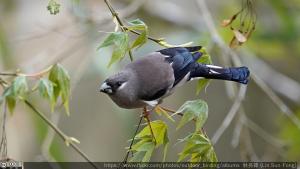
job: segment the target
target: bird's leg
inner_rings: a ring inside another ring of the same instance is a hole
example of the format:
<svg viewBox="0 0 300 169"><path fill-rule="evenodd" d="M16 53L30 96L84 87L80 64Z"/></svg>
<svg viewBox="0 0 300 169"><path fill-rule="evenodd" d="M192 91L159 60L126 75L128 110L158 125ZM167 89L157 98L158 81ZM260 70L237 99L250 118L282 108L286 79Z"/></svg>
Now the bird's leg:
<svg viewBox="0 0 300 169"><path fill-rule="evenodd" d="M146 120L148 125L153 139L155 144L157 143L156 140L155 135L154 137L154 133L151 126L149 115L149 113L151 112L147 111L146 107L143 108L143 113L144 117Z"/></svg>
<svg viewBox="0 0 300 169"><path fill-rule="evenodd" d="M158 105L159 107L167 112L169 112L173 114L177 112L176 111L163 107Z"/></svg>

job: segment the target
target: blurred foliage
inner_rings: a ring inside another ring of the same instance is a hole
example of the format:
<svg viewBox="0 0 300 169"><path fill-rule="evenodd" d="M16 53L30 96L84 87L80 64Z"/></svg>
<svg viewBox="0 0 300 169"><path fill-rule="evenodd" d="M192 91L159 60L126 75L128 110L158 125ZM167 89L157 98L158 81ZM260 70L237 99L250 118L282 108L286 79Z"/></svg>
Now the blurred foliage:
<svg viewBox="0 0 300 169"><path fill-rule="evenodd" d="M280 131L279 136L281 138L287 143L287 150L285 155L287 160L292 161L300 161L300 131L298 127L293 123L289 120L285 118L281 118L281 119L279 122ZM298 118L300 118L300 111L299 109L296 113Z"/></svg>
<svg viewBox="0 0 300 169"><path fill-rule="evenodd" d="M55 0L49 0L49 2L47 8L49 10L50 14L55 15L59 13L60 7L61 5Z"/></svg>

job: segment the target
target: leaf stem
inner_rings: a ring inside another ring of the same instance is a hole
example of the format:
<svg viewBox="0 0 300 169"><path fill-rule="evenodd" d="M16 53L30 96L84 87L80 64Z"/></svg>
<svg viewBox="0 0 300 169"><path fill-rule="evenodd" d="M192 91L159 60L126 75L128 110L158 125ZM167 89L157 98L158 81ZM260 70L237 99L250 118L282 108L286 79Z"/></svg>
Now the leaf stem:
<svg viewBox="0 0 300 169"><path fill-rule="evenodd" d="M32 110L45 122L65 141L69 141L70 139L68 138L71 138L64 133L55 125L42 113L35 107L32 103L25 99L23 99L24 103ZM69 142L70 146L79 154L87 161L96 169L98 169L98 168L89 158L79 147L72 142Z"/></svg>

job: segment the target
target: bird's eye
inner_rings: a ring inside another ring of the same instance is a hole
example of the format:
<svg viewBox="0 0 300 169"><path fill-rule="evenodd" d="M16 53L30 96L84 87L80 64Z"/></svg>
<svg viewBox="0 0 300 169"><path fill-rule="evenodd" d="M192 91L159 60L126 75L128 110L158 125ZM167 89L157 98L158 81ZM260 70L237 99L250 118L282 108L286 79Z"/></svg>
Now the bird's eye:
<svg viewBox="0 0 300 169"><path fill-rule="evenodd" d="M122 82L117 82L116 84L117 86L121 86L122 84Z"/></svg>

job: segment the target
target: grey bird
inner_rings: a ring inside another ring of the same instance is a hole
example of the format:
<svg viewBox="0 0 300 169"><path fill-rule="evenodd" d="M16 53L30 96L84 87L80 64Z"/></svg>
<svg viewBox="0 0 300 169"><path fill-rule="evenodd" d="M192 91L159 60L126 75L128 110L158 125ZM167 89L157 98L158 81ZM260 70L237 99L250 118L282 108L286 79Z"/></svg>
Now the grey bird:
<svg viewBox="0 0 300 169"><path fill-rule="evenodd" d="M137 59L125 66L122 70L106 79L100 87L100 91L105 93L120 107L128 109L139 108L149 106L154 107L163 101L163 99L173 93L175 88L191 80L200 78L228 80L244 84L248 84L248 78L250 73L247 67L235 67L225 68L213 65L209 65L198 63L197 60L204 54L200 52L201 46L196 46L192 47L176 47L163 49L149 54L144 57Z"/></svg>

